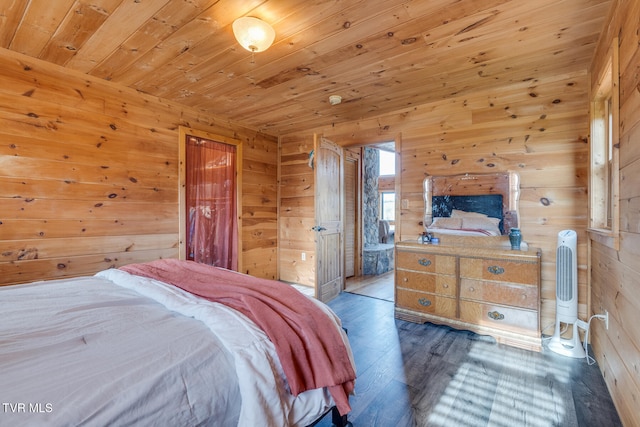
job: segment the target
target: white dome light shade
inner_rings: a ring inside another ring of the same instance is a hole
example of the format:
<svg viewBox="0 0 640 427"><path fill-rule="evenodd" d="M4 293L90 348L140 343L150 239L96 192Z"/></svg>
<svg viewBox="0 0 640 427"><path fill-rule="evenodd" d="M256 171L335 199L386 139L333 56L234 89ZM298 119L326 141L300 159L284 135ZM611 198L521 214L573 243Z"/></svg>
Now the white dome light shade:
<svg viewBox="0 0 640 427"><path fill-rule="evenodd" d="M275 31L269 24L255 17L241 17L234 21L232 25L234 34L239 44L249 51L254 52L262 52L271 46L275 38Z"/></svg>

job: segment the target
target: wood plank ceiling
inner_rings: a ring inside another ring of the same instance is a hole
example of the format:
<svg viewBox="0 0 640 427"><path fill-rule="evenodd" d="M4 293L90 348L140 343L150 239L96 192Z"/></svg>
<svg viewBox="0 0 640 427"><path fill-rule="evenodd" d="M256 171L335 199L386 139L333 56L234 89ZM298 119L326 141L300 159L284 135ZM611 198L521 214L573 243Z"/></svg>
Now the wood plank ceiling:
<svg viewBox="0 0 640 427"><path fill-rule="evenodd" d="M274 135L284 134L406 109L416 105L474 91L479 86L489 88L540 77L586 70L612 1L605 0L249 0L13 0L0 3L0 46L124 85L140 91L188 105ZM256 16L270 23L277 33L274 46L253 56L237 44L231 30L232 21L241 16ZM330 94L339 94L344 102L333 106L328 103Z"/></svg>

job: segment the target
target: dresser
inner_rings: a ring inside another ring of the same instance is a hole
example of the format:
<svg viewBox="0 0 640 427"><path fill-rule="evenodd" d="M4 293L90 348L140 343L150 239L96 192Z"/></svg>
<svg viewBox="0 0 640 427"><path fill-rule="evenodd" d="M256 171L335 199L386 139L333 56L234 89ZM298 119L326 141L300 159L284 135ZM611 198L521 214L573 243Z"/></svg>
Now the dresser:
<svg viewBox="0 0 640 427"><path fill-rule="evenodd" d="M493 336L498 342L537 351L541 351L540 310L540 250L536 248L518 251L508 247L474 246L462 243L433 245L410 242L396 243L395 296L395 316L400 319L419 323L430 322L473 331L481 334Z"/></svg>

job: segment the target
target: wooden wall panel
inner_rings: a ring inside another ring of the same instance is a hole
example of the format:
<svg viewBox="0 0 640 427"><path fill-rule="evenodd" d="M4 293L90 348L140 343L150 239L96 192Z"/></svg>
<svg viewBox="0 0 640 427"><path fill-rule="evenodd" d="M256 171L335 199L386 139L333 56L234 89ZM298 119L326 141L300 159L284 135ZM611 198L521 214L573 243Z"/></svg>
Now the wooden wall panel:
<svg viewBox="0 0 640 427"><path fill-rule="evenodd" d="M277 179L278 145L277 138L256 132L249 132L245 131L244 135L240 138L243 142L243 202L242 206L243 230L242 234L243 254L243 272L254 276L274 279L278 279L277 240L278 221L277 216Z"/></svg>
<svg viewBox="0 0 640 427"><path fill-rule="evenodd" d="M0 50L0 176L0 285L88 274L113 266L178 256L178 126L182 125L242 140L243 146L243 271L260 277L277 278L277 139L217 118L95 78L80 74L6 50Z"/></svg>
<svg viewBox="0 0 640 427"><path fill-rule="evenodd" d="M469 111L472 120L468 126L459 126L452 130L435 130L437 138L447 142L438 148L420 152L420 135L403 134L403 150L416 145L416 157L422 165L409 166L408 159L403 156L403 170L414 168L424 174L442 175L513 170L519 173L521 178L520 223L525 242L542 249L542 327L552 324L555 317L555 249L558 231L567 228L575 229L583 235L579 245L580 270L579 293L580 312L585 318L587 297L586 280L586 244L585 235L587 198L586 145L582 142L588 130L588 117L586 113L586 73L549 80L546 84L537 83L528 88L507 88L488 99L482 94L466 97L464 102L454 104L460 112ZM403 183L418 179L408 172L403 177ZM554 143L556 135L565 148L561 149ZM420 229L403 226L403 232ZM456 135L462 135L461 141L456 139ZM580 142L566 144L567 140ZM441 126L446 127L446 119Z"/></svg>
<svg viewBox="0 0 640 427"><path fill-rule="evenodd" d="M558 232L564 229L575 229L579 236L579 312L583 320L587 314L587 187L589 122L588 117L588 72L584 71L556 76L537 77L533 70L531 80L515 82L496 90L481 90L465 96L454 97L435 103L416 106L412 109L368 120L313 130L339 143L350 145L373 143L391 140L400 132L402 136L400 179L402 183L401 193L396 199L408 201L408 208L400 210L401 240L415 240L422 229L423 198L422 181L427 175L445 175L515 171L519 173L521 180L520 219L524 240L531 245L542 249L542 327L553 325L555 318L555 254Z"/></svg>
<svg viewBox="0 0 640 427"><path fill-rule="evenodd" d="M640 88L640 2L617 0L614 5L596 52L592 66L592 74L597 75L605 63L606 53L614 37L618 37L619 52L620 92L620 245L619 252L593 241L590 260L592 293L590 313L609 313L609 330L605 329L601 322L595 322L592 342L595 355L624 425L640 425L640 330L638 326L640 317Z"/></svg>
<svg viewBox="0 0 640 427"><path fill-rule="evenodd" d="M315 232L311 230L315 223L315 178L314 171L309 165L309 154L314 148L313 135L299 137L294 135L280 138L279 211L280 224L279 231L279 276L281 280L315 287Z"/></svg>

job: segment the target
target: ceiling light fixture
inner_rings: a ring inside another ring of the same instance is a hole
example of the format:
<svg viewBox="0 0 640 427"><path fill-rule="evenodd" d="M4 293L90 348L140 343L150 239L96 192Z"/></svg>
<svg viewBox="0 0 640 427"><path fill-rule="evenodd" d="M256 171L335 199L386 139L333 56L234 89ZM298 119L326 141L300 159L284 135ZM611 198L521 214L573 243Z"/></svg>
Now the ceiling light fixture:
<svg viewBox="0 0 640 427"><path fill-rule="evenodd" d="M275 39L275 31L269 24L255 17L242 17L235 20L232 25L234 35L240 45L252 53L261 52L269 48Z"/></svg>

